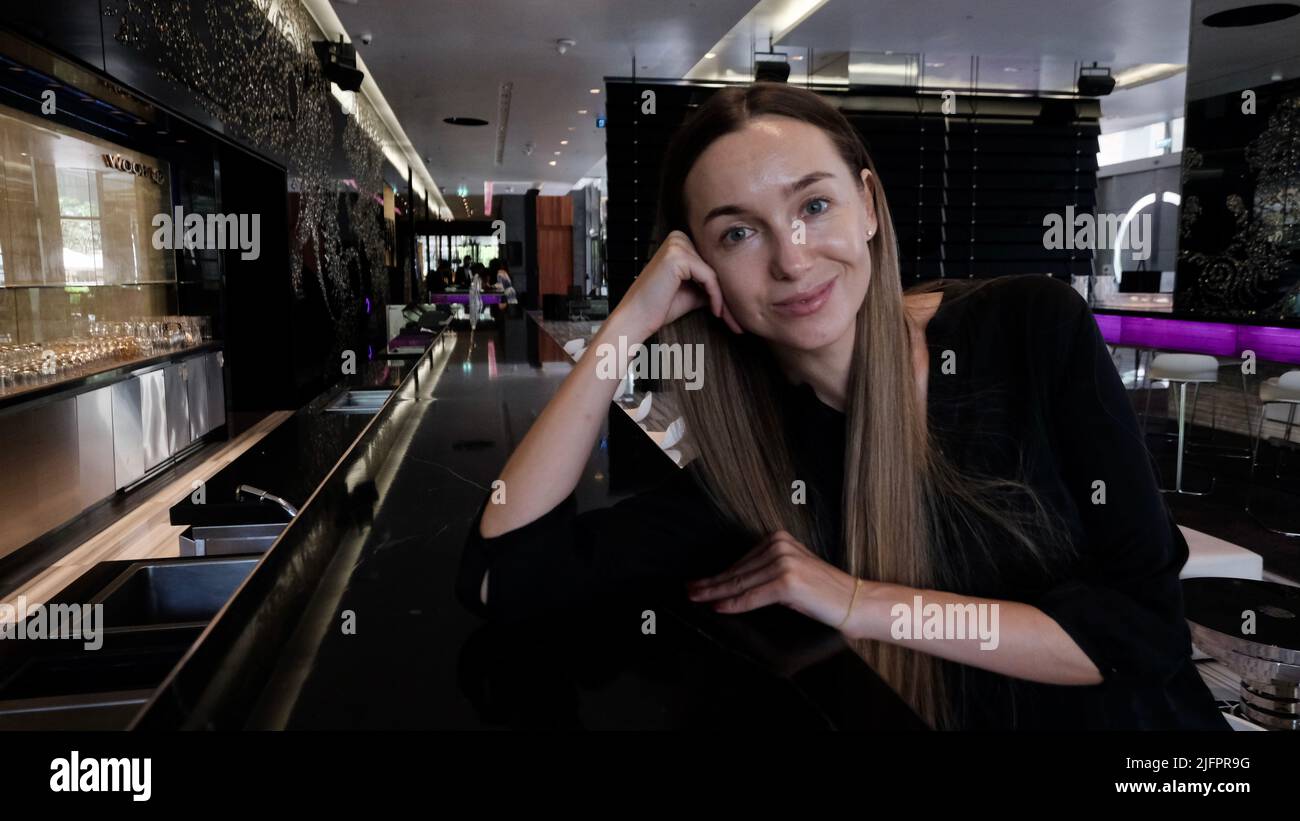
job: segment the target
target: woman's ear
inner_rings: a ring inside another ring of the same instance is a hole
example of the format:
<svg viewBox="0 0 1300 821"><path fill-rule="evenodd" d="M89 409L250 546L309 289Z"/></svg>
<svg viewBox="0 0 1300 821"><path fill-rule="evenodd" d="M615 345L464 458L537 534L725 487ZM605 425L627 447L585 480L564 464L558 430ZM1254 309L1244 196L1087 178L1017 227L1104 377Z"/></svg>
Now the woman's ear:
<svg viewBox="0 0 1300 821"><path fill-rule="evenodd" d="M867 217L867 236L874 236L877 229L877 222L872 181L872 172L865 168L860 171L860 177L862 184L862 194Z"/></svg>

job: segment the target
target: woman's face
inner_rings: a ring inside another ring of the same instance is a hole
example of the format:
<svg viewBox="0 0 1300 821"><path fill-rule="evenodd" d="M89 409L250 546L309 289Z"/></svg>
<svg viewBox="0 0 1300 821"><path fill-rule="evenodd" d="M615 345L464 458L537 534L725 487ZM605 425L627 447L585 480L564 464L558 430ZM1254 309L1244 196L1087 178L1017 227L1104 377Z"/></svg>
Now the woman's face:
<svg viewBox="0 0 1300 821"><path fill-rule="evenodd" d="M865 297L872 273L867 237L877 229L865 171L850 170L826 134L815 126L786 117L766 116L753 119L744 128L719 138L701 155L685 181L685 197L691 234L698 253L716 271L727 307L743 328L774 344L808 352L829 345L852 331L854 318Z"/></svg>

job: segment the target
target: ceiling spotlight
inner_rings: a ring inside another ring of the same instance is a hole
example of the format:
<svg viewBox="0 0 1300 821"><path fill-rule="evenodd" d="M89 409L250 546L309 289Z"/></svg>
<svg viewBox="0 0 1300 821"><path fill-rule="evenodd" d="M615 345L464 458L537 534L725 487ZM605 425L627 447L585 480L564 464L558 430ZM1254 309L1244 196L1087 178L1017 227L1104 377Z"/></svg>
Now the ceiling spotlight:
<svg viewBox="0 0 1300 821"><path fill-rule="evenodd" d="M803 55L799 55L791 55L790 58L793 61L801 61L804 59Z"/></svg>
<svg viewBox="0 0 1300 821"><path fill-rule="evenodd" d="M567 140L561 140L560 143L562 145L567 145L569 141Z"/></svg>
<svg viewBox="0 0 1300 821"><path fill-rule="evenodd" d="M365 74L356 68L356 57L354 45L344 42L341 34L338 41L314 41L312 45L322 66L322 71L326 79L339 86L341 90L354 92L360 90Z"/></svg>
<svg viewBox="0 0 1300 821"><path fill-rule="evenodd" d="M717 55L713 52L709 52L704 55L705 60L706 59L715 59Z"/></svg>
<svg viewBox="0 0 1300 821"><path fill-rule="evenodd" d="M560 156L562 152L557 150L553 152L554 156Z"/></svg>
<svg viewBox="0 0 1300 821"><path fill-rule="evenodd" d="M594 88L590 89L590 94L598 94L600 93L600 89L598 88Z"/></svg>
<svg viewBox="0 0 1300 821"><path fill-rule="evenodd" d="M784 83L788 81L790 70L790 64L783 60L755 60L755 82L771 82Z"/></svg>
<svg viewBox="0 0 1300 821"><path fill-rule="evenodd" d="M587 109L580 109L576 112L581 115L585 115L589 112L588 111Z"/></svg>
<svg viewBox="0 0 1300 821"><path fill-rule="evenodd" d="M1077 82L1078 93L1082 96L1095 97L1106 96L1114 90L1116 82L1109 67L1099 67L1095 61L1092 66L1082 66Z"/></svg>
<svg viewBox="0 0 1300 821"><path fill-rule="evenodd" d="M576 41L568 38L564 38L556 41L555 45L557 53L561 55L565 55L569 49L576 45Z"/></svg>
<svg viewBox="0 0 1300 821"><path fill-rule="evenodd" d="M555 166L557 165L557 161L553 160L548 163L551 166Z"/></svg>
<svg viewBox="0 0 1300 821"><path fill-rule="evenodd" d="M535 145L530 141L523 146L523 153L527 156L531 156L535 149Z"/></svg>

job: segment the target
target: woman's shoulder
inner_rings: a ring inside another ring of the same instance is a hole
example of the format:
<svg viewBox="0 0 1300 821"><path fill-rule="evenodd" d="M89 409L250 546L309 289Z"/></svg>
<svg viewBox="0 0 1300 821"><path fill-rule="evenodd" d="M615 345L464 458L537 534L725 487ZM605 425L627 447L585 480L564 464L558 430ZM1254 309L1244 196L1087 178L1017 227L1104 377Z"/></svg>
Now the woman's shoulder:
<svg viewBox="0 0 1300 821"><path fill-rule="evenodd" d="M951 293L945 297L942 309L951 321L962 321L971 325L975 331L983 330L1001 337L1009 333L1040 339L1063 338L1073 334L1080 321L1089 311L1086 301L1070 284L1049 275L1009 275L955 285Z"/></svg>

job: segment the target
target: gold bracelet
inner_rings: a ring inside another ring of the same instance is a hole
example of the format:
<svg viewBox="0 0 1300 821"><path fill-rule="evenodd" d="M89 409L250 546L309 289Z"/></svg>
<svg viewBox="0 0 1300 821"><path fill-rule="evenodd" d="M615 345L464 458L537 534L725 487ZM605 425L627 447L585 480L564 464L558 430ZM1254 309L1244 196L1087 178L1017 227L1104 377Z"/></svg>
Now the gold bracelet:
<svg viewBox="0 0 1300 821"><path fill-rule="evenodd" d="M857 594L862 582L862 578L856 578L853 591L851 597L845 617L839 624L836 629L841 631L852 615L852 609L856 599Z"/></svg>

